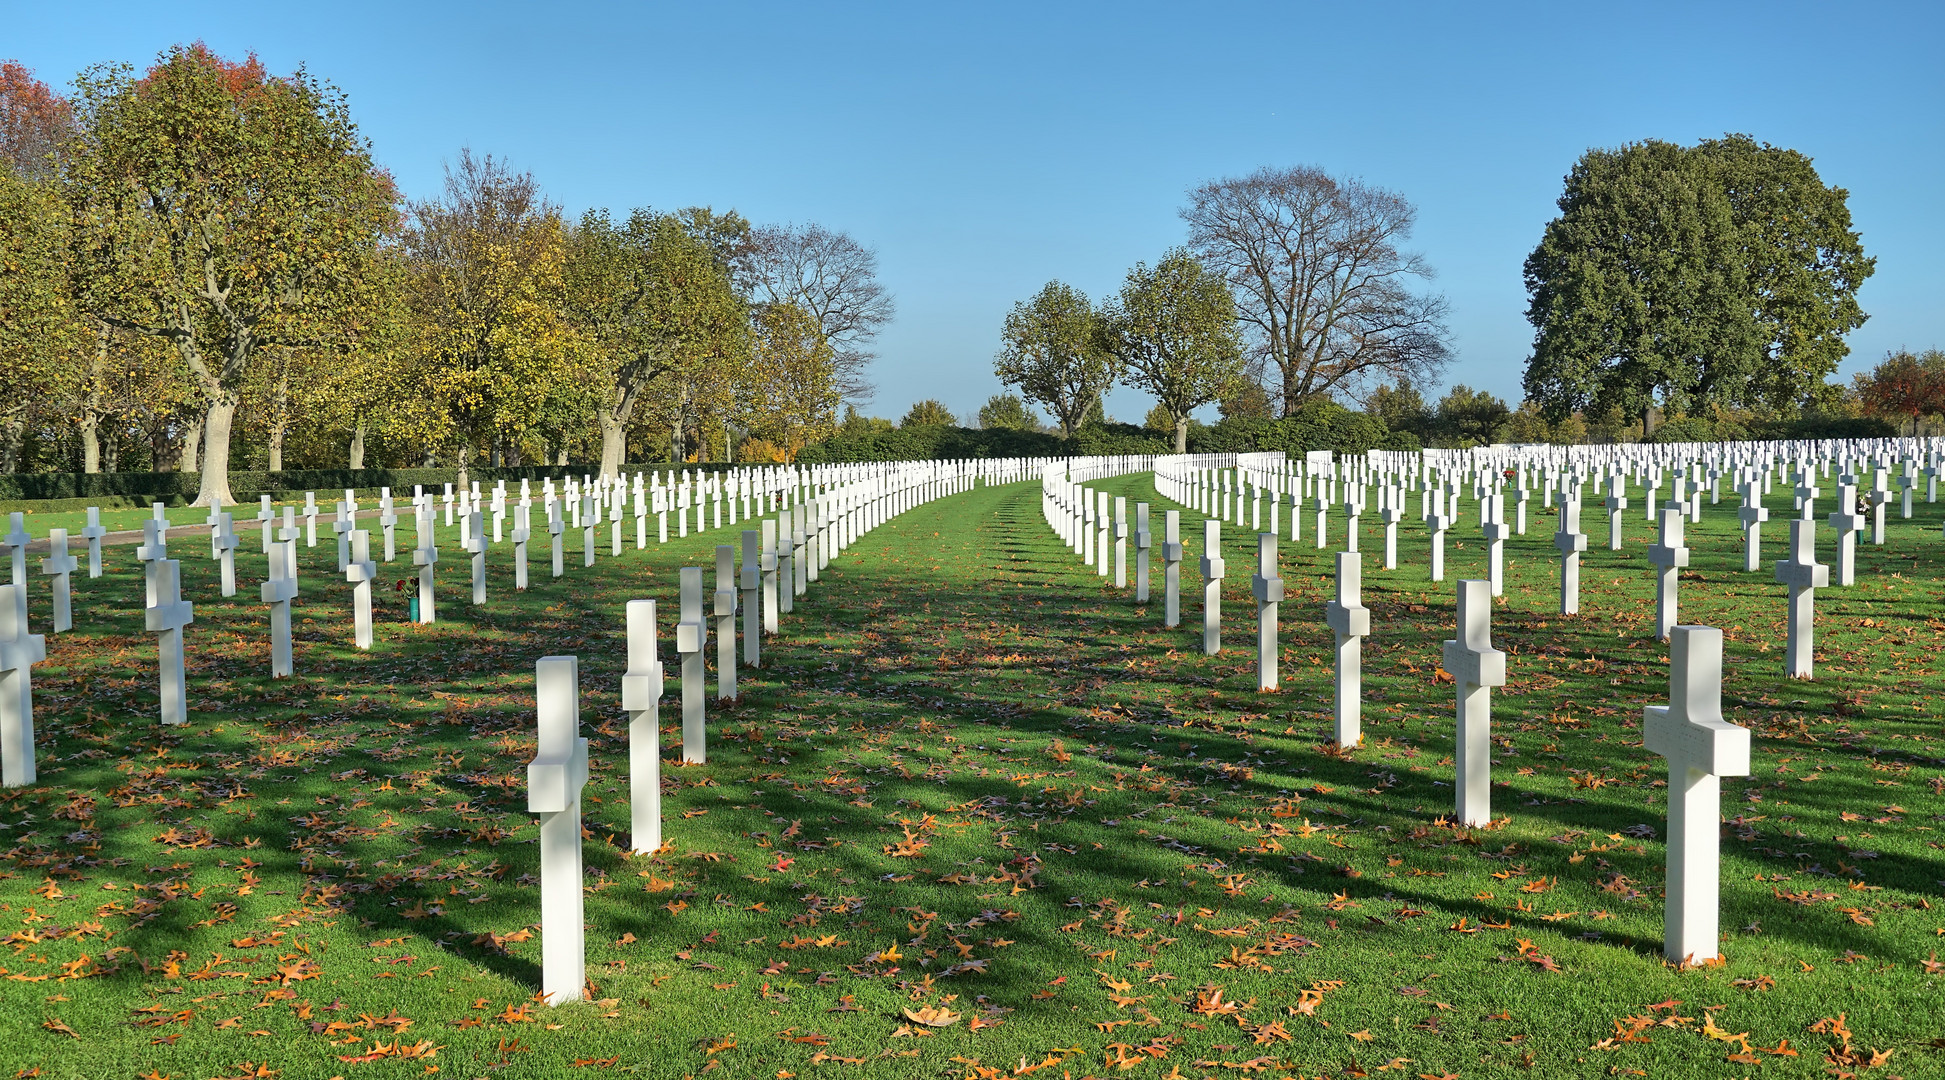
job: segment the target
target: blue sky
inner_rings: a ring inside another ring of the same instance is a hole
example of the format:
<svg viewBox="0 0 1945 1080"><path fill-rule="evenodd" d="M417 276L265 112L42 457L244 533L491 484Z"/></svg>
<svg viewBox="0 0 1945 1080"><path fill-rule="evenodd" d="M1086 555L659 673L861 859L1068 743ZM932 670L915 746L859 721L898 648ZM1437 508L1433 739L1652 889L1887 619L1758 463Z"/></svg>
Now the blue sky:
<svg viewBox="0 0 1945 1080"><path fill-rule="evenodd" d="M377 155L413 197L437 193L442 165L467 145L532 172L564 208L732 206L756 222L822 222L876 248L899 314L880 339L873 412L896 417L916 398L938 397L963 414L1000 390L990 365L1007 308L1056 277L1099 297L1184 236L1176 211L1194 184L1271 165L1310 164L1397 190L1420 208L1414 245L1428 256L1451 303L1455 361L1446 376L1516 400L1530 339L1519 267L1553 213L1562 178L1582 150L1650 137L1689 142L1735 130L1812 155L1826 183L1842 185L1877 271L1860 296L1872 319L1852 336L1845 376L1899 346L1944 346L1945 192L1945 5L1649 4L884 4L25 4L0 2L0 58L18 59L56 86L95 61L146 63L169 44L200 39L225 56L255 51L274 72L304 65L343 88ZM1123 389L1108 400L1113 415L1138 421L1151 402Z"/></svg>

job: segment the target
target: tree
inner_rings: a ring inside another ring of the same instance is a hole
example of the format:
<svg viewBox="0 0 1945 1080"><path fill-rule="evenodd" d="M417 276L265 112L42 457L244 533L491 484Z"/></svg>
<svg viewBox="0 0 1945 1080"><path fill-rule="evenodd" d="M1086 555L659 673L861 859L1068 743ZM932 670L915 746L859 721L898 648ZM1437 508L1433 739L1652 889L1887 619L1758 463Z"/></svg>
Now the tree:
<svg viewBox="0 0 1945 1080"><path fill-rule="evenodd" d="M995 358L995 372L1004 386L1017 387L1026 400L1044 405L1055 415L1063 437L1072 438L1089 410L1120 375L1120 365L1107 345L1103 321L1083 292L1057 281L1049 283L1030 301L1016 303L1004 322L1002 351Z"/></svg>
<svg viewBox="0 0 1945 1080"><path fill-rule="evenodd" d="M749 231L746 247L737 248L739 263L748 280L751 295L758 305L791 303L808 313L816 322L836 361L839 391L848 402L863 402L873 395L866 371L874 355L868 347L895 312L892 297L878 279L877 254L842 232L811 224L804 226L765 226Z"/></svg>
<svg viewBox="0 0 1945 1080"><path fill-rule="evenodd" d="M956 418L943 403L935 399L926 399L914 403L899 423L900 428L908 428L926 426L948 426L956 424Z"/></svg>
<svg viewBox="0 0 1945 1080"><path fill-rule="evenodd" d="M1236 306L1222 278L1208 271L1186 250L1170 250L1153 269L1139 263L1129 272L1119 296L1104 317L1108 346L1125 372L1129 384L1153 394L1171 416L1175 453L1185 453L1190 415L1197 408L1220 399L1242 378L1242 346L1236 331Z"/></svg>
<svg viewBox="0 0 1945 1080"><path fill-rule="evenodd" d="M837 407L841 400L837 389L835 353L813 318L794 304L777 304L764 306L755 316L754 346L750 362L737 377L739 416L750 433L776 447L788 462L806 445L830 437L837 429Z"/></svg>
<svg viewBox="0 0 1945 1080"><path fill-rule="evenodd" d="M728 385L730 368L741 366L750 357L750 321L744 305L734 290L725 247L736 232L706 210L670 215L638 208L618 227L604 210L587 212L569 238L566 276L570 313L592 353L593 367L600 372L602 399L596 411L601 437L601 474L616 476L625 455L627 430L644 395L652 386L667 384L662 399L674 409L672 428L680 437L697 405L707 396L718 411L727 405L727 397L714 392ZM793 317L781 314L771 329L800 326ZM813 412L824 406L821 393L805 406ZM686 458L683 446L672 456Z"/></svg>
<svg viewBox="0 0 1945 1080"><path fill-rule="evenodd" d="M993 395L978 411L977 418L981 429L1000 429L1036 432L1042 430L1042 421L1019 396L1010 394Z"/></svg>
<svg viewBox="0 0 1945 1080"><path fill-rule="evenodd" d="M1448 445L1461 448L1488 444L1497 441L1504 426L1512 414L1506 403L1496 396L1484 391L1476 391L1465 384L1457 384L1439 401L1434 423L1437 431Z"/></svg>
<svg viewBox="0 0 1945 1080"><path fill-rule="evenodd" d="M504 162L463 149L456 167L448 165L441 199L414 202L399 245L406 257L404 290L413 325L408 378L439 408L419 414L428 426L414 433L430 447L455 448L460 480L464 484L472 452L485 442L498 452L532 425L575 344L565 311L565 234L559 210L545 200L531 174L512 172Z"/></svg>
<svg viewBox="0 0 1945 1080"><path fill-rule="evenodd" d="M5 370L6 393L0 393L0 472L13 472L19 466L24 436L35 413L51 413L60 399L74 397L71 356L86 332L73 302L67 265L68 221L58 192L47 179L67 116L65 105L18 64L0 64L0 370Z"/></svg>
<svg viewBox="0 0 1945 1080"><path fill-rule="evenodd" d="M1875 267L1850 225L1846 191L1823 185L1809 158L1738 134L1688 147L1655 140L1585 153L1567 177L1559 211L1525 265L1529 319L1537 333L1525 377L1526 394L1556 419L1573 411L1637 414L1650 435L1657 408L1687 412L1708 404L1793 410L1820 394L1825 378L1848 351L1842 337L1865 320L1854 293Z"/></svg>
<svg viewBox="0 0 1945 1080"><path fill-rule="evenodd" d="M1945 412L1945 352L1935 348L1915 354L1905 349L1891 351L1870 373L1856 375L1854 382L1861 405L1868 415L1889 419L1894 417L1901 427L1907 419L1915 423L1926 416Z"/></svg>
<svg viewBox="0 0 1945 1080"><path fill-rule="evenodd" d="M1400 383L1377 386L1365 399L1365 411L1394 431L1409 431L1424 435L1432 413L1416 388L1408 384Z"/></svg>
<svg viewBox="0 0 1945 1080"><path fill-rule="evenodd" d="M1260 383L1253 379L1245 377L1237 380L1219 402L1219 412L1224 419L1236 418L1268 420L1274 418L1274 404Z"/></svg>
<svg viewBox="0 0 1945 1080"><path fill-rule="evenodd" d="M838 435L845 438L856 438L876 434L881 434L895 430L896 426L888 419L863 415L854 404L846 404L843 416L839 423Z"/></svg>
<svg viewBox="0 0 1945 1080"><path fill-rule="evenodd" d="M1415 223L1415 207L1398 194L1357 181L1340 181L1314 167L1263 168L1247 176L1209 182L1193 190L1181 215L1189 227L1190 247L1205 265L1223 275L1235 290L1242 320L1254 339L1255 364L1275 378L1283 416L1291 415L1309 398L1335 393L1355 395L1373 379L1423 382L1440 372L1451 357L1445 342L1447 304L1443 297L1414 290L1435 274L1420 254L1402 249Z"/></svg>
<svg viewBox="0 0 1945 1080"><path fill-rule="evenodd" d="M75 223L73 247L83 308L113 327L169 340L191 373L205 403L199 503L233 502L228 481L232 421L243 381L265 348L345 348L356 344L374 283L372 271L380 238L394 220L395 189L375 166L339 91L299 70L289 77L270 77L255 58L231 64L197 45L171 48L140 80L122 66L92 68L77 78L75 149L64 165L64 187Z"/></svg>
<svg viewBox="0 0 1945 1080"><path fill-rule="evenodd" d="M53 92L28 69L14 61L0 62L0 164L22 180L38 183L55 179L59 174L61 154L73 133L73 114L68 102Z"/></svg>

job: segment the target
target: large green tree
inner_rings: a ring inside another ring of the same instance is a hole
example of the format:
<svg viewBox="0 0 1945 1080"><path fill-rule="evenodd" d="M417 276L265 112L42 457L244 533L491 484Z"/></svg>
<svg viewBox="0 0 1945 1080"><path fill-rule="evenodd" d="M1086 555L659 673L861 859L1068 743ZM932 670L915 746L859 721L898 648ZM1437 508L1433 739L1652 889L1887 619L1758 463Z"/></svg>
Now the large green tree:
<svg viewBox="0 0 1945 1080"><path fill-rule="evenodd" d="M1175 453L1185 453L1191 413L1197 408L1219 400L1243 379L1243 350L1237 327L1236 304L1224 281L1184 249L1169 250L1154 268L1138 263L1129 273L1118 297L1105 314L1106 338L1130 385L1152 393L1171 418Z"/></svg>
<svg viewBox="0 0 1945 1080"><path fill-rule="evenodd" d="M1029 301L1017 302L1005 320L1002 349L995 359L995 372L1004 385L1018 388L1027 400L1043 405L1053 413L1064 437L1073 437L1086 415L1120 374L1120 364L1108 346L1103 318L1082 291L1057 281L1048 283Z"/></svg>
<svg viewBox="0 0 1945 1080"><path fill-rule="evenodd" d="M1535 343L1525 376L1526 395L1556 418L1578 410L1638 413L1650 427L1656 408L1691 409L1708 403L1790 410L1813 396L1847 351L1843 336L1865 321L1854 294L1874 267L1851 224L1844 189L1824 185L1808 157L1737 134L1687 147L1655 140L1585 153L1567 178L1559 212L1524 265Z"/></svg>
<svg viewBox="0 0 1945 1080"><path fill-rule="evenodd" d="M229 487L231 425L246 375L269 348L349 348L358 340L377 276L372 272L380 237L394 222L395 191L376 167L339 91L301 71L286 77L269 76L255 58L229 63L199 45L170 49L139 79L125 66L96 67L77 77L75 107L79 136L62 172L74 222L73 246L81 305L112 327L162 338L180 354L205 402L200 502L233 502Z"/></svg>
<svg viewBox="0 0 1945 1080"><path fill-rule="evenodd" d="M731 379L750 359L753 340L749 312L737 293L719 240L723 230L694 227L699 220L718 221L704 210L673 215L638 209L617 225L604 210L587 212L569 236L567 267L568 309L592 356L591 365L599 374L601 403L596 411L602 441L601 468L604 475L616 475L624 457L626 434L647 391L657 387L679 444L698 410L719 412L727 408ZM686 447L677 445L674 457L686 458Z"/></svg>

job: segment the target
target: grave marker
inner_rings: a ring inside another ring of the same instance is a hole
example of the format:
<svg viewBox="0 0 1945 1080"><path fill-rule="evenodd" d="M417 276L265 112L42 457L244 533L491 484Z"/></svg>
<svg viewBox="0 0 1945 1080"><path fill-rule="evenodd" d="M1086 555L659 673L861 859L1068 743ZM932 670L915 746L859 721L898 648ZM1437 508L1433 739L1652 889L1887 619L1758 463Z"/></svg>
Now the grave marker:
<svg viewBox="0 0 1945 1080"><path fill-rule="evenodd" d="M1559 506L1559 527L1555 535L1554 545L1561 556L1561 615L1578 614L1580 557L1587 547L1587 537L1580 532L1580 500L1577 493L1563 493Z"/></svg>
<svg viewBox="0 0 1945 1080"><path fill-rule="evenodd" d="M418 527L416 531L420 545L413 553L413 562L419 569L418 576L419 622L424 625L434 623L434 577L438 556L434 526L433 510L428 502L417 518Z"/></svg>
<svg viewBox="0 0 1945 1080"><path fill-rule="evenodd" d="M737 587L734 547L725 544L716 546L715 585L713 608L717 623L717 695L719 699L731 699L737 696L736 616Z"/></svg>
<svg viewBox="0 0 1945 1080"><path fill-rule="evenodd" d="M87 523L81 531L81 535L88 543L89 575L91 579L101 578L103 572L102 557L102 540L108 530L100 523L99 508L90 506L87 510Z"/></svg>
<svg viewBox="0 0 1945 1080"><path fill-rule="evenodd" d="M1837 534L1837 554L1831 583L1838 586L1852 586L1855 582L1855 558L1857 534L1865 526L1865 516L1856 513L1857 495L1855 484L1840 483L1837 490L1837 509L1827 516L1827 521Z"/></svg>
<svg viewBox="0 0 1945 1080"><path fill-rule="evenodd" d="M742 600L744 617L743 634L745 663L752 668L759 668L761 660L760 602L761 574L761 534L757 529L742 530L742 564L740 584L743 594Z"/></svg>
<svg viewBox="0 0 1945 1080"><path fill-rule="evenodd" d="M0 783L9 788L35 784L37 775L30 666L46 659L45 637L28 633L28 625L20 616L20 600L13 594L25 592L25 585L0 585Z"/></svg>
<svg viewBox="0 0 1945 1080"><path fill-rule="evenodd" d="M1277 690L1279 681L1278 630L1279 605L1284 595L1284 582L1277 571L1277 537L1272 533L1259 533L1259 555L1257 572L1252 578L1252 592L1258 604L1258 691Z"/></svg>
<svg viewBox="0 0 1945 1080"><path fill-rule="evenodd" d="M1180 511L1171 509L1165 512L1165 531L1162 549L1164 566L1165 627L1174 628L1180 624L1180 568L1185 552L1179 537Z"/></svg>
<svg viewBox="0 0 1945 1080"><path fill-rule="evenodd" d="M234 530L234 520L232 515L226 512L220 516L217 528L212 537L212 542L217 550L220 562L221 592L222 597L234 597L236 589L235 554L240 545L240 539Z"/></svg>
<svg viewBox="0 0 1945 1080"><path fill-rule="evenodd" d="M372 607L372 584L376 574L376 563L370 559L370 533L366 530L358 530L350 533L350 553L345 572L346 581L353 585L354 643L357 648L368 650L372 647L373 626Z"/></svg>
<svg viewBox="0 0 1945 1080"><path fill-rule="evenodd" d="M587 740L580 736L578 661L576 656L547 656L536 662L536 687L538 747L528 769L529 811L539 816L542 964L541 993L550 1006L581 999L585 977L584 876L580 799L589 775Z"/></svg>
<svg viewBox="0 0 1945 1080"><path fill-rule="evenodd" d="M269 579L260 585L261 600L270 605L270 629L273 679L293 675L291 616L291 602L299 594L299 583L293 571L295 538L277 541L267 562Z"/></svg>
<svg viewBox="0 0 1945 1080"><path fill-rule="evenodd" d="M1678 621L1678 582L1680 569L1689 565L1690 549L1684 545L1684 511L1671 505L1661 511L1660 531L1657 543L1649 549L1649 559L1656 567L1656 636L1658 640L1667 640L1669 633Z"/></svg>
<svg viewBox="0 0 1945 1080"><path fill-rule="evenodd" d="M1490 688L1506 685L1505 653L1492 647L1490 639L1491 600L1489 582L1474 580L1458 581L1457 638L1443 642L1443 667L1454 679L1457 698L1457 732L1455 792L1457 817L1461 824L1474 827L1490 824L1490 771L1491 765Z"/></svg>
<svg viewBox="0 0 1945 1080"><path fill-rule="evenodd" d="M1347 749L1357 746L1361 739L1361 642L1370 632L1370 612L1361 602L1361 554L1346 551L1337 553L1335 598L1326 604L1326 622L1334 631L1336 642L1335 697L1335 740L1339 746Z"/></svg>
<svg viewBox="0 0 1945 1080"><path fill-rule="evenodd" d="M1668 759L1668 822L1664 954L1671 962L1686 963L1716 959L1719 954L1720 826L1720 777L1750 775L1750 732L1721 717L1722 633L1715 627L1687 625L1672 630L1669 705L1644 708L1644 748Z"/></svg>
<svg viewBox="0 0 1945 1080"><path fill-rule="evenodd" d="M680 571L680 619L676 628L676 647L681 659L681 675L683 683L683 754L685 762L699 764L706 762L706 750L704 665L708 628L702 612L702 568L684 566Z"/></svg>
<svg viewBox="0 0 1945 1080"><path fill-rule="evenodd" d="M193 621L193 605L180 599L179 563L164 559L155 564L149 603L145 611L145 629L158 635L160 706L161 723L172 725L186 724L186 694L184 664L183 629Z"/></svg>
<svg viewBox="0 0 1945 1080"><path fill-rule="evenodd" d="M1786 674L1790 677L1808 679L1813 675L1814 603L1815 590L1829 585L1829 567L1815 562L1815 521L1799 518L1791 520L1791 559L1774 564L1776 580L1788 586L1788 612L1786 645L1784 650Z"/></svg>
<svg viewBox="0 0 1945 1080"><path fill-rule="evenodd" d="M638 854L651 854L661 846L659 700L664 691L664 675L656 638L656 601L649 599L631 600L625 605L629 661L621 686L622 707L628 714L630 774L631 850Z"/></svg>
<svg viewBox="0 0 1945 1080"><path fill-rule="evenodd" d="M71 597L71 575L78 565L77 560L68 552L68 535L66 529L50 529L49 534L50 554L41 560L41 573L52 578L51 586L53 606L52 617L52 631L56 633L67 632L72 628ZM19 589L26 590L23 583Z"/></svg>
<svg viewBox="0 0 1945 1080"><path fill-rule="evenodd" d="M1200 566L1205 581L1203 600L1203 648L1205 655L1217 655L1220 650L1221 581L1225 573L1225 564L1220 555L1220 537L1221 519L1209 518L1204 521L1204 543Z"/></svg>

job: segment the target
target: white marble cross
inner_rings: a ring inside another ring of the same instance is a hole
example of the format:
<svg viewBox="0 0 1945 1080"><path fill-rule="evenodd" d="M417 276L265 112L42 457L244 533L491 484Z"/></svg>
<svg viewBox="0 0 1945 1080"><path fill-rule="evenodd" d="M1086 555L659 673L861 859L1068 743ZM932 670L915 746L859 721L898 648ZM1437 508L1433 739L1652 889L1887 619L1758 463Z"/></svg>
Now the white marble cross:
<svg viewBox="0 0 1945 1080"><path fill-rule="evenodd" d="M778 519L766 518L761 522L762 544L760 567L762 574L762 621L764 634L777 634L780 629L779 590Z"/></svg>
<svg viewBox="0 0 1945 1080"><path fill-rule="evenodd" d="M100 523L99 507L88 507L87 512L87 522L80 534L88 543L89 575L91 579L100 578L103 572L102 559L102 540L108 530Z"/></svg>
<svg viewBox="0 0 1945 1080"><path fill-rule="evenodd" d="M143 522L145 539L136 549L137 558L143 563L146 590L151 604L155 602L156 566L167 559L167 543L166 528L153 518Z"/></svg>
<svg viewBox="0 0 1945 1080"><path fill-rule="evenodd" d="M552 577L558 579L564 575L564 542L563 537L566 524L564 518L564 505L550 498L546 503L551 544Z"/></svg>
<svg viewBox="0 0 1945 1080"><path fill-rule="evenodd" d="M529 572L528 543L531 537L530 518L531 504L523 499L522 503L514 507L513 514L514 523L510 535L514 550L515 582L516 591L525 591L529 584L528 576Z"/></svg>
<svg viewBox="0 0 1945 1080"><path fill-rule="evenodd" d="M676 628L676 647L681 660L681 674L683 685L683 754L685 762L700 764L706 762L705 693L705 649L709 629L702 610L703 583L701 567L682 567L680 571L680 619Z"/></svg>
<svg viewBox="0 0 1945 1080"><path fill-rule="evenodd" d="M1603 504L1608 512L1609 524L1609 542L1610 550L1618 551L1623 549L1623 533L1622 516L1630 501L1625 497L1626 481L1623 475L1617 473L1609 479L1609 494Z"/></svg>
<svg viewBox="0 0 1945 1080"><path fill-rule="evenodd" d="M25 585L0 585L0 783L9 788L35 784L37 777L30 667L46 658L45 637L29 634L25 620L19 616L19 602L15 594L25 592Z"/></svg>
<svg viewBox="0 0 1945 1080"><path fill-rule="evenodd" d="M1278 627L1279 607L1284 595L1284 582L1279 573L1277 563L1278 538L1272 533L1260 533L1257 571L1251 578L1252 591L1258 607L1258 691L1274 691L1279 685Z"/></svg>
<svg viewBox="0 0 1945 1080"><path fill-rule="evenodd" d="M483 514L476 508L464 517L469 526L462 546L471 556L472 602L476 606L485 604L487 599L486 574L486 555L488 543L484 530Z"/></svg>
<svg viewBox="0 0 1945 1080"><path fill-rule="evenodd" d="M1814 590L1829 586L1829 567L1815 561L1815 520L1798 518L1791 521L1791 559L1775 563L1775 579L1788 586L1788 609L1786 645L1784 650L1786 673L1790 677L1807 679L1813 676Z"/></svg>
<svg viewBox="0 0 1945 1080"><path fill-rule="evenodd" d="M417 518L416 532L420 546L413 551L413 563L418 567L419 623L430 624L435 621L435 569L438 559L433 512L429 502Z"/></svg>
<svg viewBox="0 0 1945 1080"><path fill-rule="evenodd" d="M271 504L271 496L261 494L258 513L255 518L260 525L261 552L268 556L274 539L276 513Z"/></svg>
<svg viewBox="0 0 1945 1080"><path fill-rule="evenodd" d="M350 555L345 571L346 580L353 585L354 631L354 643L357 648L368 650L372 647L373 633L372 602L372 583L376 576L376 563L370 558L370 533L366 530L356 530L350 534Z"/></svg>
<svg viewBox="0 0 1945 1080"><path fill-rule="evenodd" d="M1858 532L1864 528L1865 516L1856 513L1857 489L1853 483L1840 483L1837 489L1837 509L1827 516L1827 522L1837 533L1837 553L1832 575L1832 585L1851 586L1855 583L1855 557Z"/></svg>
<svg viewBox="0 0 1945 1080"><path fill-rule="evenodd" d="M318 508L315 502L315 491L307 491L303 511L305 530L306 548L312 548L316 546L316 524L318 513Z"/></svg>
<svg viewBox="0 0 1945 1080"><path fill-rule="evenodd" d="M794 610L794 598L796 594L796 553L794 544L798 532L794 527L800 508L786 505L778 519L778 615L790 613Z"/></svg>
<svg viewBox="0 0 1945 1080"><path fill-rule="evenodd" d="M1361 554L1345 550L1336 555L1336 598L1326 603L1326 622L1334 631L1336 643L1335 700L1335 740L1338 746L1347 749L1355 747L1361 741L1361 643L1370 633L1370 611L1361 603Z"/></svg>
<svg viewBox="0 0 1945 1080"><path fill-rule="evenodd" d="M584 877L580 799L589 775L587 739L580 737L578 658L573 656L546 656L536 663L538 747L528 770L529 812L539 815L542 960L541 993L550 1006L581 999L585 980Z"/></svg>
<svg viewBox="0 0 1945 1080"><path fill-rule="evenodd" d="M1397 543L1398 527L1406 513L1403 502L1403 491L1395 485L1387 485L1383 489L1379 515L1385 531L1384 570L1395 570L1397 565Z"/></svg>
<svg viewBox="0 0 1945 1080"><path fill-rule="evenodd" d="M1488 580L1493 597L1503 595L1505 541L1512 535L1512 530L1504 520L1504 489L1495 484L1483 500L1481 529L1488 546Z"/></svg>
<svg viewBox="0 0 1945 1080"><path fill-rule="evenodd" d="M1814 500L1820 496L1821 491L1814 483L1815 475L1808 465L1800 465L1798 481L1794 491L1799 518L1803 520L1814 520Z"/></svg>
<svg viewBox="0 0 1945 1080"><path fill-rule="evenodd" d="M595 563L596 553L595 530L597 524L596 513L597 502L591 495L583 497L581 505L581 517L583 536L584 567L592 567Z"/></svg>
<svg viewBox="0 0 1945 1080"><path fill-rule="evenodd" d="M1115 496L1113 500L1114 576L1116 588L1127 588L1127 560L1128 538L1127 503L1125 497Z"/></svg>
<svg viewBox="0 0 1945 1080"><path fill-rule="evenodd" d="M1672 629L1669 705L1644 708L1644 748L1668 759L1668 823L1664 955L1673 962L1688 963L1713 959L1719 955L1720 821L1720 776L1749 776L1751 749L1750 731L1722 719L1720 706L1723 656L1722 632L1714 627L1686 625Z"/></svg>
<svg viewBox="0 0 1945 1080"><path fill-rule="evenodd" d="M1164 542L1162 546L1164 587L1165 627L1173 628L1180 624L1180 570L1185 551L1179 535L1180 511L1171 509L1165 512Z"/></svg>
<svg viewBox="0 0 1945 1080"><path fill-rule="evenodd" d="M396 556L395 533L398 518L389 487L381 488L380 513L379 522L382 528L384 560L388 564L394 561Z"/></svg>
<svg viewBox="0 0 1945 1080"><path fill-rule="evenodd" d="M349 549L348 534L356 528L354 512L348 502L341 501L337 504L335 516L332 527L337 540L338 552L338 572L343 573L349 561Z"/></svg>
<svg viewBox="0 0 1945 1080"><path fill-rule="evenodd" d="M1435 500L1436 505L1425 521L1430 537L1430 577L1432 581L1444 581L1444 566L1445 540L1446 533L1454 519L1448 514L1443 496Z"/></svg>
<svg viewBox="0 0 1945 1080"><path fill-rule="evenodd" d="M1581 554L1586 550L1588 537L1580 531L1580 500L1577 493L1563 492L1559 505L1559 526L1554 538L1554 544L1561 557L1561 590L1560 613L1567 615L1577 614L1579 603L1579 575Z"/></svg>
<svg viewBox="0 0 1945 1080"><path fill-rule="evenodd" d="M149 604L145 610L145 629L158 635L160 710L161 723L171 725L186 724L186 693L184 663L183 629L193 621L193 605L180 599L179 563L162 558L155 563Z"/></svg>
<svg viewBox="0 0 1945 1080"><path fill-rule="evenodd" d="M1150 570L1149 563L1153 540L1149 525L1150 505L1145 502L1138 502L1136 508L1134 537L1135 545L1136 588L1135 601L1138 605L1149 603L1150 591Z"/></svg>
<svg viewBox="0 0 1945 1080"><path fill-rule="evenodd" d="M1490 822L1490 772L1491 764L1490 689L1506 683L1506 654L1490 645L1491 596L1488 582L1476 580L1458 581L1457 616L1458 639L1443 642L1443 666L1455 681L1457 700L1457 735L1455 791L1457 816L1461 824L1480 827Z"/></svg>
<svg viewBox="0 0 1945 1080"><path fill-rule="evenodd" d="M268 562L269 579L260 585L261 600L270 605L270 627L273 679L293 675L291 612L291 603L299 593L299 583L293 570L295 538L277 541Z"/></svg>
<svg viewBox="0 0 1945 1080"><path fill-rule="evenodd" d="M1737 512L1745 534L1745 572L1754 572L1760 568L1760 526L1769 519L1769 511L1761 505L1762 492L1760 480L1751 475L1741 486L1743 504Z"/></svg>
<svg viewBox="0 0 1945 1080"><path fill-rule="evenodd" d="M1879 467L1872 471L1872 484L1868 498L1870 509L1871 542L1875 547L1884 544L1886 520L1886 506L1890 499L1888 472L1887 468Z"/></svg>
<svg viewBox="0 0 1945 1080"><path fill-rule="evenodd" d="M658 651L655 600L630 600L626 606L628 668L622 677L621 704L628 715L631 815L631 851L648 855L661 847L659 700L664 691L664 674Z"/></svg>
<svg viewBox="0 0 1945 1080"><path fill-rule="evenodd" d="M1221 585L1226 566L1220 555L1220 535L1221 521L1215 517L1204 521L1204 542L1200 565L1205 582L1203 593L1203 650L1206 656L1220 653Z"/></svg>
<svg viewBox="0 0 1945 1080"><path fill-rule="evenodd" d="M1684 511L1671 505L1662 509L1658 542L1649 549L1649 559L1656 567L1656 636L1658 640L1667 640L1670 631L1678 621L1678 582L1680 569L1689 565L1690 549L1684 545Z"/></svg>
<svg viewBox="0 0 1945 1080"><path fill-rule="evenodd" d="M234 517L227 512L220 515L216 528L212 535L212 542L218 553L221 582L221 596L234 597L236 589L235 554L240 545L240 539L234 530Z"/></svg>
<svg viewBox="0 0 1945 1080"><path fill-rule="evenodd" d="M41 560L41 573L52 578L52 631L58 633L69 631L72 627L71 592L71 575L78 565L76 558L69 553L67 529L51 529L49 533L50 554Z"/></svg>
<svg viewBox="0 0 1945 1080"><path fill-rule="evenodd" d="M713 612L716 622L717 648L717 696L719 700L737 698L737 661L736 642L737 580L735 562L735 547L724 544L716 547Z"/></svg>
<svg viewBox="0 0 1945 1080"><path fill-rule="evenodd" d="M744 662L753 669L761 666L761 634L760 629L761 607L761 534L759 530L746 529L741 531L742 563L739 584L742 592L744 656Z"/></svg>

